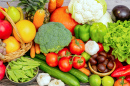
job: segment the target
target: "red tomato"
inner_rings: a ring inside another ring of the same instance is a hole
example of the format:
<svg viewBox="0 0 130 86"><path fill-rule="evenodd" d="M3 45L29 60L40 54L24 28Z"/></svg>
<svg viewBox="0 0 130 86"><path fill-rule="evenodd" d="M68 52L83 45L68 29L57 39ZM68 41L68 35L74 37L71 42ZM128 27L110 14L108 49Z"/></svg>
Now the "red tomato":
<svg viewBox="0 0 130 86"><path fill-rule="evenodd" d="M100 43L98 43L99 47L99 49L98 53L102 51L104 51L103 45Z"/></svg>
<svg viewBox="0 0 130 86"><path fill-rule="evenodd" d="M4 20L5 16L1 11L0 14L0 19ZM0 6L0 10L1 8L4 12L6 10Z"/></svg>
<svg viewBox="0 0 130 86"><path fill-rule="evenodd" d="M115 81L114 86L130 86L130 83L126 80L124 79L122 83L122 79L117 79L119 80ZM124 83L124 84L123 85L123 83Z"/></svg>
<svg viewBox="0 0 130 86"><path fill-rule="evenodd" d="M76 56L73 58L73 62L72 66L77 69L79 69L85 66L85 58L81 56Z"/></svg>
<svg viewBox="0 0 130 86"><path fill-rule="evenodd" d="M69 58L63 57L59 60L59 64L58 65L60 70L64 72L67 72L71 70L72 66L72 65Z"/></svg>
<svg viewBox="0 0 130 86"><path fill-rule="evenodd" d="M84 53L85 47L85 45L83 41L79 39L73 39L70 44L69 47L71 53L74 54L80 55L83 51Z"/></svg>
<svg viewBox="0 0 130 86"><path fill-rule="evenodd" d="M70 54L71 56L71 54L69 50L70 49L64 48L58 52L58 55L62 57L64 56L68 58L71 58Z"/></svg>
<svg viewBox="0 0 130 86"><path fill-rule="evenodd" d="M50 52L52 53L48 53L46 57L46 62L49 66L54 67L56 67L58 64L58 55L56 53Z"/></svg>

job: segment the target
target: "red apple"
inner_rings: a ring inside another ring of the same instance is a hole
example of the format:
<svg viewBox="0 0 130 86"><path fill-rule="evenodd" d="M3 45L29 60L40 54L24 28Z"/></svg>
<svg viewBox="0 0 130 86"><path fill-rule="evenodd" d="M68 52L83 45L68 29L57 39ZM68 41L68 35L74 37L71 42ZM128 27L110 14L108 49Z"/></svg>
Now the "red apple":
<svg viewBox="0 0 130 86"><path fill-rule="evenodd" d="M5 17L1 11L0 13L0 19L4 20L5 18ZM0 6L0 10L1 9L5 11L5 9Z"/></svg>
<svg viewBox="0 0 130 86"><path fill-rule="evenodd" d="M6 20L1 20L0 18L0 39L5 39L9 37L11 35L12 31L12 25Z"/></svg>

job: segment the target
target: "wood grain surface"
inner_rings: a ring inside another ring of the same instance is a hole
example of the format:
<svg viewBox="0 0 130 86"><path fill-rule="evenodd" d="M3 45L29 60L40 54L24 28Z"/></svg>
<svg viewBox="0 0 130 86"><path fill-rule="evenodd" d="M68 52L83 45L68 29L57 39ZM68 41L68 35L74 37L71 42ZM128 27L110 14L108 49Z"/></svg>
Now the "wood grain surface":
<svg viewBox="0 0 130 86"><path fill-rule="evenodd" d="M112 12L110 11L112 10L114 6L119 5L125 5L130 8L130 0L106 0L107 4L107 8L108 12ZM19 0L16 0L12 2L12 0L0 0L0 6L1 6L5 8L9 7L8 6L6 3L7 2L9 2L10 6L17 6L17 5L19 2ZM4 79L0 81L0 86L16 86L14 85L5 77ZM67 6L70 1L71 0L64 0L64 2L63 6ZM36 81L31 84L27 86L38 86L37 82ZM81 86L89 86L89 83L84 83L86 84L81 83ZM46 4L46 8L48 5L49 4ZM41 72L41 71L40 70L40 72ZM53 77L53 79L54 79L54 78Z"/></svg>

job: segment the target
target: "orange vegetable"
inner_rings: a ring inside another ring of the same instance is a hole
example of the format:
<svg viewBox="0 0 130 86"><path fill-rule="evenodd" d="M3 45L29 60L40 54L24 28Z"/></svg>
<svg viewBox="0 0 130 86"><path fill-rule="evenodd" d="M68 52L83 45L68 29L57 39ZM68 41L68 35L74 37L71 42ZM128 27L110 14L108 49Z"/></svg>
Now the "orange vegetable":
<svg viewBox="0 0 130 86"><path fill-rule="evenodd" d="M51 14L56 8L56 0L50 0L48 4L48 9Z"/></svg>
<svg viewBox="0 0 130 86"><path fill-rule="evenodd" d="M33 42L31 49L30 50L30 54L31 58L34 58L35 56L35 47Z"/></svg>
<svg viewBox="0 0 130 86"><path fill-rule="evenodd" d="M36 54L40 54L40 48L39 44L35 43L35 48Z"/></svg>
<svg viewBox="0 0 130 86"><path fill-rule="evenodd" d="M33 23L35 26L37 30L40 26L44 25L43 24L45 15L45 11L43 9L39 9L39 11L38 9L34 15L33 22Z"/></svg>
<svg viewBox="0 0 130 86"><path fill-rule="evenodd" d="M85 63L85 66L83 67L85 67L89 66Z"/></svg>
<svg viewBox="0 0 130 86"><path fill-rule="evenodd" d="M56 8L58 8L62 6L64 1L65 0L56 0Z"/></svg>
<svg viewBox="0 0 130 86"><path fill-rule="evenodd" d="M91 74L89 70L83 67L84 68L80 68L79 70L88 76Z"/></svg>

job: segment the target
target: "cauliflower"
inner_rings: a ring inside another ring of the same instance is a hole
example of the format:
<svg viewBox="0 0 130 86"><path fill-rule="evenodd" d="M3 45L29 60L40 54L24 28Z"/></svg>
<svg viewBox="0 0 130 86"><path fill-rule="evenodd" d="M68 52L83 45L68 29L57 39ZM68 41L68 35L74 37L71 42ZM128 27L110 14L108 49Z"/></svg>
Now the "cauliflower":
<svg viewBox="0 0 130 86"><path fill-rule="evenodd" d="M107 9L107 5L105 1L106 0L71 0L68 6L69 13L73 14L72 15L72 18L76 20L75 21L79 22L77 23L82 23L83 24L87 22L93 22L97 21L105 14Z"/></svg>

